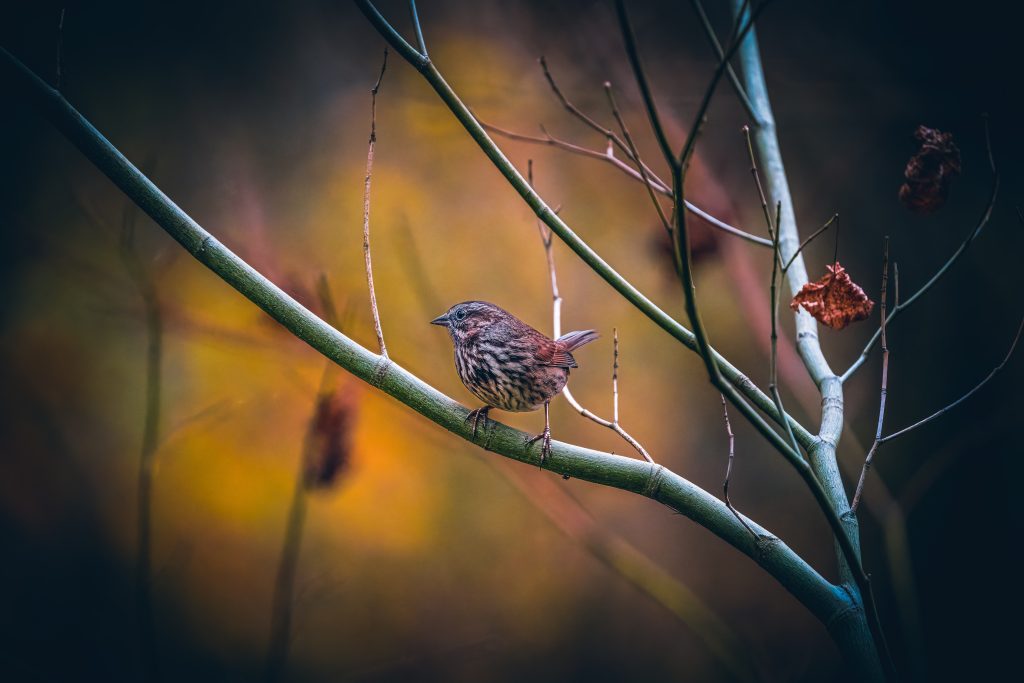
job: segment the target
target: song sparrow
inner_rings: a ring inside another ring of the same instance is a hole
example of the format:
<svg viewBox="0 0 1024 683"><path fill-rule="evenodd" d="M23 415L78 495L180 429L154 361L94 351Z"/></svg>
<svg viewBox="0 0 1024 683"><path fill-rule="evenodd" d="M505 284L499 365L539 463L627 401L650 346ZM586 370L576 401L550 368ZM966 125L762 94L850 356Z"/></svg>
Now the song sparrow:
<svg viewBox="0 0 1024 683"><path fill-rule="evenodd" d="M527 442L527 446L538 440L542 440L541 467L550 453L551 441L549 410L550 400L564 388L571 368L579 367L570 352L600 336L593 330L569 332L554 341L496 305L481 301L469 301L455 305L430 323L447 327L453 341L456 369L465 386L486 405L470 413L475 439L478 420L482 417L486 422L489 410L493 408L513 412L525 412L544 407L545 419L544 431Z"/></svg>

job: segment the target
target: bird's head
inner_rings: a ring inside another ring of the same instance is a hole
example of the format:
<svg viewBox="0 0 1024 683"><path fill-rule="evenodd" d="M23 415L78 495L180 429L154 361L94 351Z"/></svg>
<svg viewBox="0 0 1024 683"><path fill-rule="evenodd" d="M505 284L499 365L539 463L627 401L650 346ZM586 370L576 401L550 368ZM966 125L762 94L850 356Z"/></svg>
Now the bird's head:
<svg viewBox="0 0 1024 683"><path fill-rule="evenodd" d="M492 304L481 301L468 301L454 305L445 313L432 320L431 324L447 327L453 340L458 343L468 340L476 336L482 330L505 319L509 316L504 310Z"/></svg>

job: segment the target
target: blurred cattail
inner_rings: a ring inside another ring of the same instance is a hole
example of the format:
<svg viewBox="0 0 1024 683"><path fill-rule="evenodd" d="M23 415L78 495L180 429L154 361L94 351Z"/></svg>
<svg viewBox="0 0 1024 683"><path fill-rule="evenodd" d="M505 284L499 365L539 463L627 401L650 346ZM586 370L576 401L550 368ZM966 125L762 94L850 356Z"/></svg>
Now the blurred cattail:
<svg viewBox="0 0 1024 683"><path fill-rule="evenodd" d="M308 490L329 489L336 485L349 468L352 450L354 428L357 420L359 399L358 391L347 383L333 391L322 393L318 398L315 412L310 422L304 458L304 487Z"/></svg>
<svg viewBox="0 0 1024 683"><path fill-rule="evenodd" d="M920 150L909 160L904 173L906 181L899 189L899 198L909 209L921 213L931 212L941 207L947 199L952 179L961 173L961 160L959 148L953 143L953 135L919 125L913 136L922 144Z"/></svg>

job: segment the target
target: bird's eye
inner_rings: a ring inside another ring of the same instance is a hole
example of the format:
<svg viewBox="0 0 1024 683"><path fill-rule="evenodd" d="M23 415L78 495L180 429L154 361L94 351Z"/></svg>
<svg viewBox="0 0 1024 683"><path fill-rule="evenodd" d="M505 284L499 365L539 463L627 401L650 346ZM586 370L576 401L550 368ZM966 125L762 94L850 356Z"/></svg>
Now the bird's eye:
<svg viewBox="0 0 1024 683"><path fill-rule="evenodd" d="M467 316L467 311L464 309L459 309L455 312L454 316L457 321L463 321Z"/></svg>

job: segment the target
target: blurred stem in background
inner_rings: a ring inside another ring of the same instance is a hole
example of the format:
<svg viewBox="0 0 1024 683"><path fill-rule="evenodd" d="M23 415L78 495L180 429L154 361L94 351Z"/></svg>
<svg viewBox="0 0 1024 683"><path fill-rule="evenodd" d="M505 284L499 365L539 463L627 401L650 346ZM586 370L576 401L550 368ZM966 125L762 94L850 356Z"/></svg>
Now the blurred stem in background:
<svg viewBox="0 0 1024 683"><path fill-rule="evenodd" d="M339 393L336 379L338 367L329 361L323 371L312 414L305 433L289 508L284 541L279 559L272 604L270 638L264 679L269 683L281 680L286 669L291 640L296 576L305 525L308 495L312 490L329 488L337 483L347 464L348 448L352 422L353 402L335 400ZM340 324L326 276L320 276L317 288L324 318L334 327ZM351 394L351 386L346 390Z"/></svg>
<svg viewBox="0 0 1024 683"><path fill-rule="evenodd" d="M137 619L145 679L155 681L161 679L152 601L152 495L155 453L157 449L161 402L162 316L159 298L149 270L138 255L135 244L135 221L137 213L135 205L128 205L124 211L121 234L120 251L123 262L142 300L147 339L146 368L146 399L137 488L137 558L135 582Z"/></svg>

